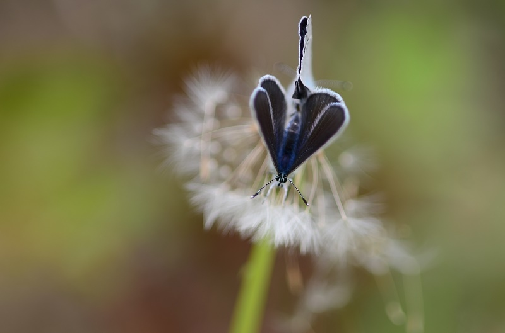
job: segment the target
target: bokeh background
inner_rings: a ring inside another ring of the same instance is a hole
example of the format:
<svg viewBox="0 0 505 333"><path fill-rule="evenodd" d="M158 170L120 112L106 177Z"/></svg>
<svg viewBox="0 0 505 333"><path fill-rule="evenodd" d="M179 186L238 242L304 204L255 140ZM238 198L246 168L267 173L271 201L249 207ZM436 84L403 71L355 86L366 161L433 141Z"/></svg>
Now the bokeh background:
<svg viewBox="0 0 505 333"><path fill-rule="evenodd" d="M355 88L342 94L352 114L350 129L356 142L372 144L382 167L374 176L376 190L385 194L387 204L386 219L409 230L413 247L421 252L435 250L437 254L422 274L427 332L505 332L505 1L269 1L51 0L1 0L0 5L0 332L227 332L240 280L240 270L248 255L250 243L234 235L223 235L215 230L203 231L202 216L189 205L182 180L161 168L160 148L153 144L152 130L170 121L172 97L183 92L183 78L199 64L209 64L232 70L246 78L249 72L271 73L275 62L297 66L297 22L302 15L312 14L314 38L314 71L316 78L351 80ZM364 272L356 276L358 289L347 308L321 315L314 324L314 332L403 332L404 328L393 325L385 314L383 301L373 278ZM284 252L278 252L262 332L276 332L273 322L293 309L293 299L286 286Z"/></svg>

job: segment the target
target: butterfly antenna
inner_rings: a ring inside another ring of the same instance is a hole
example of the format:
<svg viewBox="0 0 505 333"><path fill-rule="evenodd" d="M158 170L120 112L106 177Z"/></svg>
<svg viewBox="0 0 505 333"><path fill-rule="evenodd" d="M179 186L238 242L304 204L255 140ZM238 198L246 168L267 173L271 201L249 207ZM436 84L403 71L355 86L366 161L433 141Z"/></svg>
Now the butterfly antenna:
<svg viewBox="0 0 505 333"><path fill-rule="evenodd" d="M301 198L306 205L306 206L310 206L309 205L308 203L299 190L295 185L291 179L288 179L288 180L293 186L297 191L299 194Z"/></svg>
<svg viewBox="0 0 505 333"><path fill-rule="evenodd" d="M254 198L259 195L260 192L267 186L272 183L275 179L275 178L271 180L260 188L255 194L251 196L251 199Z"/></svg>

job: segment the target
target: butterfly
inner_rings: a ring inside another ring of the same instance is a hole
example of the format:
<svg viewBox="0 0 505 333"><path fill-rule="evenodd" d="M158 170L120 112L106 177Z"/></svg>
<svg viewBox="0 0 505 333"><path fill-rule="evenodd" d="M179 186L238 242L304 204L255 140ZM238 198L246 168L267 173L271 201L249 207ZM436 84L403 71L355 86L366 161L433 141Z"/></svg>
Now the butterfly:
<svg viewBox="0 0 505 333"><path fill-rule="evenodd" d="M299 59L297 71L297 77L291 89L292 93L287 94L278 80L273 75L264 75L250 97L250 106L253 116L257 121L262 139L268 151L277 175L257 191L251 198L255 197L267 186L275 181L269 191L276 185L282 187L289 181L297 191L304 203L308 206L308 203L299 190L288 176L292 173L317 151L327 145L342 132L349 122L349 112L341 96L329 89L313 87L309 89L308 85L313 86L310 66L311 54L310 48L311 38L311 17L303 16L299 23ZM287 186L285 190L284 201L287 196Z"/></svg>

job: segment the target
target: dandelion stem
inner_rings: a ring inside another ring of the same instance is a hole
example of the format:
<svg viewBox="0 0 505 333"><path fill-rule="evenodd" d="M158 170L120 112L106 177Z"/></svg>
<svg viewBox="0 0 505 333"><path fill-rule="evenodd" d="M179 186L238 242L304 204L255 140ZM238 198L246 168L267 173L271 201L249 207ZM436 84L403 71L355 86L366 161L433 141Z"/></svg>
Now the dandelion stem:
<svg viewBox="0 0 505 333"><path fill-rule="evenodd" d="M254 333L259 332L261 325L264 307L265 303L275 256L275 250L266 239L254 244L244 271L242 283L236 303L231 325L230 333Z"/></svg>

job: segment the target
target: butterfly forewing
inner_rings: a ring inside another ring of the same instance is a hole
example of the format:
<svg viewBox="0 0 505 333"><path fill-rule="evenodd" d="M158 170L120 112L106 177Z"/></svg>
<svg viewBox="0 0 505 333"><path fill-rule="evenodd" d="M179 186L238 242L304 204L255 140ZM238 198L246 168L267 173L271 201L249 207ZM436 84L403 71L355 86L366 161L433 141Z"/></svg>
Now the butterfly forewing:
<svg viewBox="0 0 505 333"><path fill-rule="evenodd" d="M333 103L339 103L343 101L336 93L330 92L323 92L321 93L312 93L307 99L304 104L302 108L303 121L301 131L301 138L300 146L303 146L304 144L310 136L310 134L314 126L319 120L325 110L326 110L327 106Z"/></svg>
<svg viewBox="0 0 505 333"><path fill-rule="evenodd" d="M349 118L347 110L344 104L340 103L330 103L332 104L327 104L315 119L311 126L304 126L303 132L299 134L301 142L294 162L289 173L293 171L308 159L312 155L316 152L328 142L345 127L348 122ZM303 108L303 112L310 112L307 108L307 104L305 104Z"/></svg>
<svg viewBox="0 0 505 333"><path fill-rule="evenodd" d="M268 95L270 101L272 121L274 134L275 138L275 146L277 150L282 140L286 122L287 104L284 91L282 87L278 81L272 76L267 76L263 77L260 81L260 86L265 89Z"/></svg>
<svg viewBox="0 0 505 333"><path fill-rule="evenodd" d="M251 108L256 119L257 119L263 139L267 147L273 163L276 169L278 169L277 155L277 151L282 141L282 136L284 131L286 115L287 105L283 89L275 78L267 75L260 79L260 86L256 88L251 97Z"/></svg>

